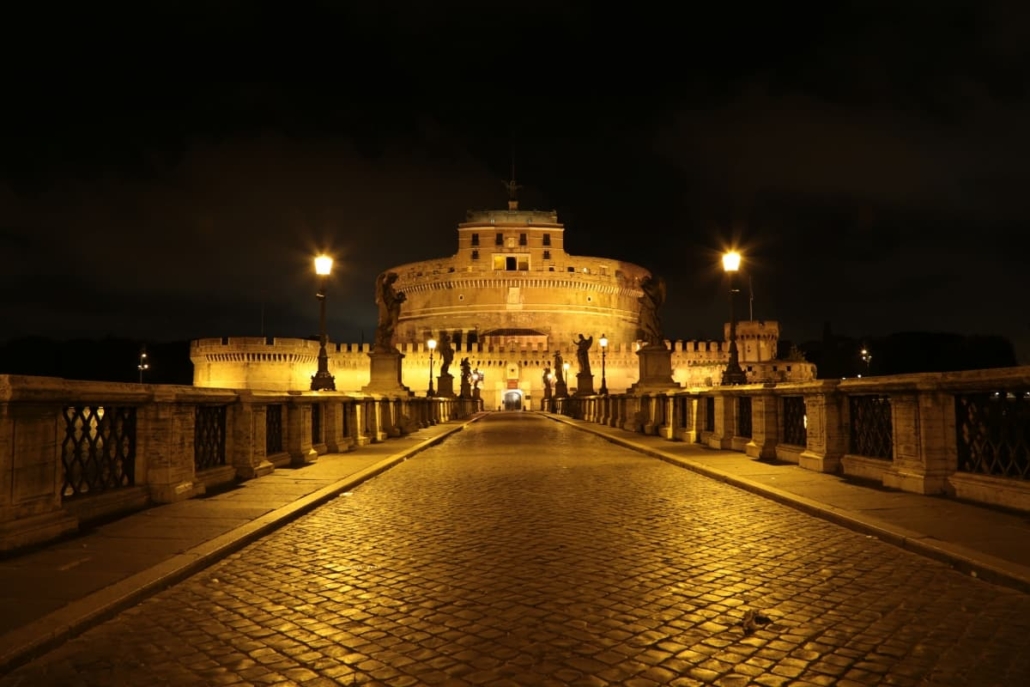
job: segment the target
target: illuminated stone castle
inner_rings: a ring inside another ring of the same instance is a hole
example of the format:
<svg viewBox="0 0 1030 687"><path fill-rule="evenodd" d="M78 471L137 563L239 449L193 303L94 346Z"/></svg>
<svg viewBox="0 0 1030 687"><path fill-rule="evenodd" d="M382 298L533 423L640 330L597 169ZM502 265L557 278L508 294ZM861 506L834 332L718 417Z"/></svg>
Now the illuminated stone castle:
<svg viewBox="0 0 1030 687"><path fill-rule="evenodd" d="M576 256L566 252L564 229L555 212L521 211L512 199L507 210L469 212L465 222L458 225L458 252L450 257L405 264L388 270L399 275L393 287L406 295L396 327L396 346L403 354L402 383L420 396L428 390L430 379L430 353L426 341L449 335L456 352L449 372L457 378L459 361L466 356L483 377L480 387L485 407L539 407L545 370L553 366L556 350L572 367L567 371L570 392L576 390L576 339L580 333L595 340L589 352L594 389L600 389L602 373L601 335L610 341L603 367L609 392L622 393L640 378L637 358L641 281L651 273L639 266L610 258ZM195 386L279 390L306 390L317 367L318 342L295 339L229 338L195 340L191 348ZM775 322L746 321L737 324L739 359L751 382L806 381L815 378L815 367L807 362L775 360L780 330ZM688 388L718 384L729 353L727 342L671 341L673 380ZM369 383L369 345L329 344L329 368L340 391L358 391ZM433 375L439 375L441 356L436 351Z"/></svg>

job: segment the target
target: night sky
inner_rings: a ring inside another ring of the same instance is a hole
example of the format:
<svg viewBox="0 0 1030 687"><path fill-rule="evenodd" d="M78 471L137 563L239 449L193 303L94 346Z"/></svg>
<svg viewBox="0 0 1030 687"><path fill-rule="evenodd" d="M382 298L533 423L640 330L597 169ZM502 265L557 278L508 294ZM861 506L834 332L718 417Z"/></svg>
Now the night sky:
<svg viewBox="0 0 1030 687"><path fill-rule="evenodd" d="M522 209L558 210L569 253L629 260L667 277L669 296L662 315L669 338L719 338L729 309L718 253L732 243L746 254L741 314L747 317L747 277L753 282L755 319L778 319L784 339L816 339L828 320L836 333L860 337L915 330L1007 335L1024 362L1030 362L1030 320L1025 311L1030 220L1030 12L1022 1L894 1L853 3L263 2L139 3L106 10L104 3L35 3L32 10L6 11L0 127L0 340L28 335L168 340L214 336L308 336L318 333L312 256L323 248L338 259L327 299L331 340L370 342L375 326L374 275L405 262L452 255L466 210L505 208L504 181L514 159Z"/></svg>

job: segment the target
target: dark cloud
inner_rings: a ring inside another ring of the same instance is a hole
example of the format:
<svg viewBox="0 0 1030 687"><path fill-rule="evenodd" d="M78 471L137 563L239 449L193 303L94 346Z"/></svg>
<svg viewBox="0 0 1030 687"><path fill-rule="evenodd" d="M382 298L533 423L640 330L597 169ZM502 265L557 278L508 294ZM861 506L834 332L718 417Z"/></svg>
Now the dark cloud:
<svg viewBox="0 0 1030 687"><path fill-rule="evenodd" d="M1023 200L1028 152L1028 11L1022 2L945 2L706 5L675 11L651 2L613 10L596 3L291 3L290 8L243 2L146 4L118 12L97 3L52 14L45 5L21 7L19 38L9 43L8 103L0 114L0 334L109 332L138 336L308 335L315 310L310 260L317 250L330 249L339 261L331 286L329 314L333 338L355 340L375 327L371 284L386 267L454 253L456 226L468 208L503 207L502 179L514 161L525 207L559 210L571 253L625 258L668 276L670 297L665 318L671 336L720 336L727 305L718 252L731 243L745 248L757 317L779 319L789 338L816 337L828 319L860 336L914 328L1004 334L1030 341L1012 300L1030 285L1021 268L1030 216Z"/></svg>

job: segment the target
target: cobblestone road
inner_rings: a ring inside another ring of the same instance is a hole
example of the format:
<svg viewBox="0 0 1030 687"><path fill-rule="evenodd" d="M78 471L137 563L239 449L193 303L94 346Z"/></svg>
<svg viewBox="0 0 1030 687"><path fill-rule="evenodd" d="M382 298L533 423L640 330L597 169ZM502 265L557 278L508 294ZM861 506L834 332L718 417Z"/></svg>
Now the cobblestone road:
<svg viewBox="0 0 1030 687"><path fill-rule="evenodd" d="M1030 597L963 576L942 565L530 414L495 414L174 588L165 591L0 680L0 685L450 685L629 685L906 685L929 684L1016 685L1030 682ZM747 633L740 622L750 610L771 620Z"/></svg>

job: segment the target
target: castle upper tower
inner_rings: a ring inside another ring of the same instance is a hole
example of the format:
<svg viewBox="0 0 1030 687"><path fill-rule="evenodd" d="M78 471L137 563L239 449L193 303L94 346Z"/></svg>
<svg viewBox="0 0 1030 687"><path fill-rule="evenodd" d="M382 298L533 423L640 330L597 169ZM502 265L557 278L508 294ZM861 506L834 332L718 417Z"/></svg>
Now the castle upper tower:
<svg viewBox="0 0 1030 687"><path fill-rule="evenodd" d="M468 211L465 222L458 225L457 253L449 258L416 262L389 269L400 276L395 287L407 295L396 330L398 343L420 343L447 330L460 341L483 340L494 333L507 332L507 339L516 334L534 342L547 341L552 345L571 342L579 333L596 338L605 333L612 341L632 341L636 339L641 290L638 284L650 272L639 266L614 259L571 255L565 251L565 230L554 211L519 210L516 194L519 186L513 181L504 183L509 192L508 210Z"/></svg>

